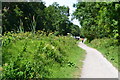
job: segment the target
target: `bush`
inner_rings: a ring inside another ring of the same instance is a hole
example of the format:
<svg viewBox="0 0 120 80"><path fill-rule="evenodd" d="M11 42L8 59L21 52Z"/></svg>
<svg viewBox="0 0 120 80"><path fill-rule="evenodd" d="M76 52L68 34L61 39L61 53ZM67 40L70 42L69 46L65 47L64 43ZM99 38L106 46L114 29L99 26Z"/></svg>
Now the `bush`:
<svg viewBox="0 0 120 80"><path fill-rule="evenodd" d="M63 66L68 65L68 67L73 64L70 64L68 63L72 63L68 57L71 56L69 52L72 48L72 50L76 48L77 47L76 42L73 38L65 36L54 36L52 33L48 35L49 36L44 35L44 32L40 34L40 32L35 33L37 34L32 34L31 32L27 32L25 33L21 33L15 34L17 33L10 34L12 33L7 33L2 37L3 41L2 51L3 61L3 79L23 79L40 78L46 78L53 74L53 69L54 65L57 65L58 68Z"/></svg>

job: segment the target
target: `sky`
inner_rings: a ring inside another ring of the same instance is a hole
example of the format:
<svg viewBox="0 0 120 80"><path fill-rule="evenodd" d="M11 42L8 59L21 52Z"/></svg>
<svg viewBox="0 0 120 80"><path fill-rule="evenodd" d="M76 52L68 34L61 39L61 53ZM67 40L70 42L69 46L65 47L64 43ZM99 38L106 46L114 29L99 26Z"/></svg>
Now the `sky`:
<svg viewBox="0 0 120 80"><path fill-rule="evenodd" d="M67 6L70 8L70 14L74 13L72 12L75 11L76 8L73 7L73 4L78 2L76 1L78 0L41 0L47 4L44 5L48 6L52 4L54 3L52 2L57 2L60 6L64 6L62 5ZM80 27L81 27L80 24L78 20L74 19L72 22ZM69 18L71 21L71 16Z"/></svg>

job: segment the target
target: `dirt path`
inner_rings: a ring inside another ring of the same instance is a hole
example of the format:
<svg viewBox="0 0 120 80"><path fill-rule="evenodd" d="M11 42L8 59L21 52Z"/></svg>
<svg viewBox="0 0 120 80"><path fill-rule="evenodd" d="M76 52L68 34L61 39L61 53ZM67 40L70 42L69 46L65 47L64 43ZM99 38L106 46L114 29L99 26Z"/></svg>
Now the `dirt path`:
<svg viewBox="0 0 120 80"><path fill-rule="evenodd" d="M103 56L100 52L95 49L91 48L80 42L79 45L79 47L84 48L82 49L86 50L87 53L86 56L83 67L82 71L81 78L118 78L118 72L116 68L114 67L113 66L108 60L104 57Z"/></svg>

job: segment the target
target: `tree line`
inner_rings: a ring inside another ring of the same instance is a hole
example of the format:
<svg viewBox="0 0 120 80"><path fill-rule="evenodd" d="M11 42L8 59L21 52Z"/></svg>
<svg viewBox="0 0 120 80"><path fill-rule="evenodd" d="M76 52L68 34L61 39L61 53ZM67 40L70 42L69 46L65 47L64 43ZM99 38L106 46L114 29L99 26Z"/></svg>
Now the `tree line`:
<svg viewBox="0 0 120 80"><path fill-rule="evenodd" d="M75 5L73 6L77 8L73 14L74 17L72 18L77 18L80 22L82 27L81 28L81 34L86 37L87 37L89 41L90 41L96 38L101 38L105 37L117 39L119 42L120 44L120 3L118 2L78 2L77 4L73 4Z"/></svg>
<svg viewBox="0 0 120 80"><path fill-rule="evenodd" d="M10 31L17 32L21 32L32 31L34 33L39 30L41 30L47 33L54 32L55 35L67 35L67 33L70 33L75 36L79 36L80 34L80 30L79 26L73 24L69 19L70 14L69 11L69 7L63 6L61 6L58 4L56 2L51 5L47 7L46 7L44 2L40 1L41 2L27 2L29 3L23 2L3 2L2 5L2 26L3 28L2 33L4 34L6 32Z"/></svg>

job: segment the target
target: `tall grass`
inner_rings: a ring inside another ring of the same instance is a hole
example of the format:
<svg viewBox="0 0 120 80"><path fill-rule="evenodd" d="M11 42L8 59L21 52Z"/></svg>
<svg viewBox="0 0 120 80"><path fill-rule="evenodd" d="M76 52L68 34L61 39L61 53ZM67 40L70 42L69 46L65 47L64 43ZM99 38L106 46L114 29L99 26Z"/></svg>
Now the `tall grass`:
<svg viewBox="0 0 120 80"><path fill-rule="evenodd" d="M77 46L76 42L77 41L72 38L67 36L54 36L51 32L47 37L44 32L40 31L39 31L35 33L37 34L30 33L32 32L20 33L16 34L16 33L11 34L10 32L5 34L2 38L3 40L2 51L2 55L3 63L2 65L3 79L22 79L41 78L68 78L73 77L75 71L80 69L77 67L81 67L82 65L82 61L84 58L85 52Z"/></svg>

